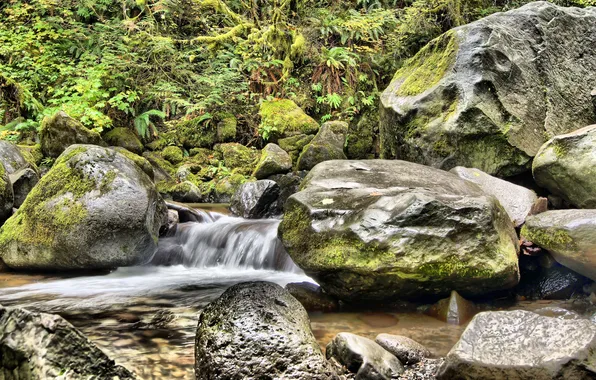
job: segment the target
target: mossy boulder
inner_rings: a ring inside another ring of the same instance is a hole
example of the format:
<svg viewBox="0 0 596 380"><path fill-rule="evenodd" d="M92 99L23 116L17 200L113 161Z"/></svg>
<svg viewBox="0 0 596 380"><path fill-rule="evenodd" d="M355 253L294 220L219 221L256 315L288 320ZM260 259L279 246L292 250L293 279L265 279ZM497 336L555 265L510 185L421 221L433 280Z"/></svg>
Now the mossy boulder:
<svg viewBox="0 0 596 380"><path fill-rule="evenodd" d="M278 145L285 151L289 154L292 160L293 164L296 164L301 153L306 145L307 145L314 139L314 135L299 134L292 136L277 140Z"/></svg>
<svg viewBox="0 0 596 380"><path fill-rule="evenodd" d="M363 159L374 158L375 152L375 139L378 133L379 116L377 112L369 112L371 111L365 113L359 118L350 124L346 142L345 152L347 157L350 159Z"/></svg>
<svg viewBox="0 0 596 380"><path fill-rule="evenodd" d="M115 128L110 131L103 136L103 140L108 144L112 146L122 147L133 153L138 154L142 154L143 150L143 145L135 133L135 132L128 128L118 127L120 128Z"/></svg>
<svg viewBox="0 0 596 380"><path fill-rule="evenodd" d="M144 152L142 157L146 159L150 163L153 168L154 172L154 178L155 182L164 181L172 181L176 174L176 167L162 157L162 155L156 152Z"/></svg>
<svg viewBox="0 0 596 380"><path fill-rule="evenodd" d="M210 198L213 203L229 203L234 195L243 184L249 181L254 181L254 178L246 177L245 175L238 173L232 173L231 175L222 178L214 179L208 187L212 187L210 194Z"/></svg>
<svg viewBox="0 0 596 380"><path fill-rule="evenodd" d="M296 134L316 134L320 126L314 119L309 116L297 105L292 100L286 99L274 99L276 100L264 101L261 105L259 113L261 117L261 125L265 127L271 128L271 136L278 137L290 136Z"/></svg>
<svg viewBox="0 0 596 380"><path fill-rule="evenodd" d="M52 116L48 116L42 121L40 131L40 142L43 155L49 157L55 158L59 156L70 146L76 144L90 144L104 146L105 142L101 138L100 134L94 131L88 129L81 123L62 111L60 111Z"/></svg>
<svg viewBox="0 0 596 380"><path fill-rule="evenodd" d="M559 210L549 211L528 217L521 231L522 238L543 248L550 252L557 262L591 279L596 281L596 210Z"/></svg>
<svg viewBox="0 0 596 380"><path fill-rule="evenodd" d="M381 157L402 159L445 169L460 166L477 168L489 174L504 177L527 171L531 162L543 143L552 136L578 129L594 121L594 108L589 94L596 81L596 50L585 50L596 39L596 8L581 9L561 7L545 2L535 2L505 13L497 13L472 23L451 30L431 42L397 71L392 81L381 97L380 143Z"/></svg>
<svg viewBox="0 0 596 380"><path fill-rule="evenodd" d="M279 174L283 174L289 172L292 168L292 160L288 153L277 145L272 143L270 143L265 146L261 152L261 156L252 175L258 179L264 179L272 175Z"/></svg>
<svg viewBox="0 0 596 380"><path fill-rule="evenodd" d="M0 224L2 223L11 216L14 203L14 199L13 188L7 172L2 162L0 162Z"/></svg>
<svg viewBox="0 0 596 380"><path fill-rule="evenodd" d="M596 125L592 125L567 134L556 136L543 145L533 161L532 172L537 184L553 194L561 197L570 204L582 208L596 209Z"/></svg>
<svg viewBox="0 0 596 380"><path fill-rule="evenodd" d="M17 145L21 153L30 166L33 165L39 167L43 159L43 154L41 150L41 144L36 144L32 145Z"/></svg>
<svg viewBox="0 0 596 380"><path fill-rule="evenodd" d="M211 148L217 141L217 127L212 123L206 123L204 117L200 116L189 120L185 120L179 123L175 127L175 133L178 141L185 149L200 148Z"/></svg>
<svg viewBox="0 0 596 380"><path fill-rule="evenodd" d="M216 131L217 139L218 142L228 142L234 140L236 136L237 132L237 119L233 114L229 113L221 113L216 115L218 119Z"/></svg>
<svg viewBox="0 0 596 380"><path fill-rule="evenodd" d="M279 235L291 258L329 294L347 301L361 301L417 298L427 296L446 296L454 289L466 296L475 296L515 286L519 279L517 235L506 212L495 198L486 194L476 185L444 171L408 162L392 160L371 160L361 161L333 160L318 164L303 181L300 193L292 195L286 202L284 216L279 228Z"/></svg>
<svg viewBox="0 0 596 380"><path fill-rule="evenodd" d="M131 160L112 149L89 145L72 145L59 157L52 168L33 189L21 207L0 229L0 258L11 268L17 270L29 270L56 271L105 269L142 264L150 260L156 250L159 228L164 224L167 212L165 204L148 176Z"/></svg>
<svg viewBox="0 0 596 380"><path fill-rule="evenodd" d="M315 137L303 150L299 157L297 164L298 170L309 170L319 163L330 160L347 159L344 150L345 143L348 130L348 123L340 121L333 121L324 123Z"/></svg>
<svg viewBox="0 0 596 380"><path fill-rule="evenodd" d="M176 165L180 163L184 160L184 155L183 150L176 146L169 146L162 150L162 157L169 162L174 165Z"/></svg>
<svg viewBox="0 0 596 380"><path fill-rule="evenodd" d="M153 167L149 161L145 158L134 153L129 151L122 147L112 147L115 151L123 155L134 162L151 180L154 180L154 171Z"/></svg>
<svg viewBox="0 0 596 380"><path fill-rule="evenodd" d="M18 146L7 141L0 140L0 161L3 165L7 175L12 174L22 169L29 168L33 169L37 173L38 169L33 156L22 149Z"/></svg>
<svg viewBox="0 0 596 380"><path fill-rule="evenodd" d="M214 150L222 154L224 164L227 169L238 169L237 172L244 174L249 175L254 171L259 157L259 153L257 150L249 148L238 143L225 143L216 145Z"/></svg>

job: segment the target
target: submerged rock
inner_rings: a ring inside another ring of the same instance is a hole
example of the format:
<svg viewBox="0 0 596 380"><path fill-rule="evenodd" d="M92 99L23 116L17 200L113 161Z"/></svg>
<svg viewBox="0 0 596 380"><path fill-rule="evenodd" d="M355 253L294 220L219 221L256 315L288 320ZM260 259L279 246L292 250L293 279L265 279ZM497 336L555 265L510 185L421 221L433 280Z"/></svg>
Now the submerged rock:
<svg viewBox="0 0 596 380"><path fill-rule="evenodd" d="M556 136L543 145L533 161L532 171L537 184L554 194L561 197L567 202L580 208L596 208L596 124L567 134Z"/></svg>
<svg viewBox="0 0 596 380"><path fill-rule="evenodd" d="M310 323L307 313L297 300L279 286L275 284L263 282L248 282L235 285L226 290L222 296L207 306L200 315L197 331L195 349L195 371L196 379L282 379L337 379L334 370L324 357L317 342L310 329Z"/></svg>
<svg viewBox="0 0 596 380"><path fill-rule="evenodd" d="M381 96L381 120L380 125L381 155L385 158L394 157L447 169L457 166L474 167L492 175L507 176L526 171L542 144L550 137L589 125L595 117L590 91L596 82L596 50L586 48L593 45L596 35L596 9L560 7L546 2L534 2L504 13L497 13L472 23L452 29L424 47L396 73L391 83Z"/></svg>
<svg viewBox="0 0 596 380"><path fill-rule="evenodd" d="M324 162L316 166L305 179L301 191L288 199L283 220L279 228L279 236L295 263L320 284L327 293L343 300L354 301L446 295L453 289L465 295L476 295L514 286L518 281L517 236L506 212L495 198L482 192L478 186L447 172L404 161L386 160L352 161L337 160Z"/></svg>
<svg viewBox="0 0 596 380"><path fill-rule="evenodd" d="M397 357L401 363L409 365L417 363L431 356L430 352L426 347L410 338L402 336L387 334L380 334L375 338L375 342L392 354Z"/></svg>
<svg viewBox="0 0 596 380"><path fill-rule="evenodd" d="M351 372L356 374L356 380L389 380L404 372L404 368L398 359L378 344L371 340L351 333L343 332L336 335L332 341L327 346L326 351L326 355L328 359L334 358Z"/></svg>
<svg viewBox="0 0 596 380"><path fill-rule="evenodd" d="M449 353L437 376L438 380L479 379L517 379L521 380L574 379L591 379L596 377L596 370L593 364L596 360L596 325L588 320L574 320L547 317L526 311L481 312L471 321L458 342Z"/></svg>
<svg viewBox="0 0 596 380"><path fill-rule="evenodd" d="M449 324L462 325L471 320L478 310L474 303L465 299L459 295L456 291L452 291L450 297L439 301L430 308L428 312L430 315L442 321L449 323Z"/></svg>
<svg viewBox="0 0 596 380"><path fill-rule="evenodd" d="M70 146L76 144L82 144L105 145L99 133L88 129L80 122L72 118L62 110L50 117L46 117L41 123L40 136L40 140L42 152L46 156L55 158L59 156Z"/></svg>
<svg viewBox="0 0 596 380"><path fill-rule="evenodd" d="M18 171L8 176L12 185L14 196L14 207L18 208L22 205L25 200L27 196L38 182L39 178L38 174L31 168L26 168Z"/></svg>
<svg viewBox="0 0 596 380"><path fill-rule="evenodd" d="M148 176L131 160L111 149L88 145L74 145L67 149L58 159L52 168L34 188L18 211L0 228L0 255L5 263L13 269L32 270L60 270L103 269L142 264L150 260L156 249L159 229L165 222L166 206Z"/></svg>
<svg viewBox="0 0 596 380"><path fill-rule="evenodd" d="M475 183L486 193L496 197L507 212L516 227L522 225L538 199L534 191L526 188L489 175L478 169L461 167L457 167L449 171L461 178Z"/></svg>
<svg viewBox="0 0 596 380"><path fill-rule="evenodd" d="M138 155L142 154L143 149L143 145L135 133L135 132L128 128L119 127L121 128L115 128L110 131L103 136L103 140L108 144L114 146L120 147Z"/></svg>
<svg viewBox="0 0 596 380"><path fill-rule="evenodd" d="M33 380L42 379L136 379L135 375L123 367L118 365L73 326L60 316L41 313L34 313L21 308L10 308L0 307L0 371L0 378L5 379Z"/></svg>
<svg viewBox="0 0 596 380"><path fill-rule="evenodd" d="M241 185L232 198L231 202L230 209L235 215L250 219L255 219L269 217L282 213L277 206L277 201L280 193L280 189L276 182L269 180L260 180L253 182L248 182Z"/></svg>
<svg viewBox="0 0 596 380"><path fill-rule="evenodd" d="M558 262L574 271L596 281L596 210L556 210L542 213L528 218L521 232L522 238L527 240L549 251Z"/></svg>
<svg viewBox="0 0 596 380"><path fill-rule="evenodd" d="M319 131L312 141L305 147L299 157L297 164L298 170L309 170L319 163L325 161L340 159L347 159L344 150L345 142L348 131L348 126L347 122L335 121L324 123Z"/></svg>
<svg viewBox="0 0 596 380"><path fill-rule="evenodd" d="M303 282L299 283L290 283L286 285L285 289L294 297L298 300L307 311L333 312L339 310L339 304L336 299L324 293L319 285L307 282Z"/></svg>
<svg viewBox="0 0 596 380"><path fill-rule="evenodd" d="M292 160L289 154L277 145L269 142L263 149L259 160L253 173L253 176L258 179L264 179L276 174L283 174L289 172L292 168Z"/></svg>

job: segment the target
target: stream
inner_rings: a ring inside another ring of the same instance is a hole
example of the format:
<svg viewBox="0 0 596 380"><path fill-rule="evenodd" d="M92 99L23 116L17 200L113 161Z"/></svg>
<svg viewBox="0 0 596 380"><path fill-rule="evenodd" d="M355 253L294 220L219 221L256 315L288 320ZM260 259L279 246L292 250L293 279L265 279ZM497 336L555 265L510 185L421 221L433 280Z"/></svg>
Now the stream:
<svg viewBox="0 0 596 380"><path fill-rule="evenodd" d="M278 220L247 220L212 211L199 211L203 217L201 222L182 223L174 236L161 239L159 250L150 266L120 268L110 273L99 275L59 276L0 273L0 303L5 306L21 306L37 311L59 314L78 328L111 357L137 374L141 379L194 379L194 340L199 311L231 285L246 281L270 281L283 286L291 282L314 281L305 275L286 254L277 237ZM338 313L311 313L311 324L314 334L322 348L339 332L346 331L374 339L378 333L388 333L408 336L427 346L435 356L444 356L459 338L465 327L448 324L420 313L378 312L342 312ZM548 306L574 308L570 301L526 301L500 308L534 310Z"/></svg>

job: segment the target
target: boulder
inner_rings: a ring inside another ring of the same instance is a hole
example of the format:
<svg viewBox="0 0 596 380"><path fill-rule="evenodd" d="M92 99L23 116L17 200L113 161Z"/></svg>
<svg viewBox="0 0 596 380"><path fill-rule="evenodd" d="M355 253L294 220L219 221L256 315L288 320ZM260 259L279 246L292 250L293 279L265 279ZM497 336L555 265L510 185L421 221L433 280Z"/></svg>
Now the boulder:
<svg viewBox="0 0 596 380"><path fill-rule="evenodd" d="M294 173L290 173L282 175L275 175L268 178L276 182L280 188L280 193L278 199L278 207L282 210L288 198L299 191L299 188L304 176L307 175L303 172L298 174Z"/></svg>
<svg viewBox="0 0 596 380"><path fill-rule="evenodd" d="M309 170L319 163L325 161L339 159L347 159L344 153L345 142L348 130L348 124L340 121L324 123L318 133L310 143L306 145L299 157L297 164L298 170Z"/></svg>
<svg viewBox="0 0 596 380"><path fill-rule="evenodd" d="M255 179L248 178L243 175L238 173L235 173L228 176L214 180L209 183L204 184L210 186L214 184L213 191L209 195L209 201L212 203L230 203L232 198L234 195L242 185Z"/></svg>
<svg viewBox="0 0 596 380"><path fill-rule="evenodd" d="M263 282L249 282L235 285L226 290L223 295L206 307L199 317L195 347L195 375L198 380L263 378L272 379L337 379L334 370L325 359L317 342L310 329L310 323L307 313L297 300L281 287L275 284Z"/></svg>
<svg viewBox="0 0 596 380"><path fill-rule="evenodd" d="M27 196L33 188L39 181L39 177L37 173L33 169L29 168L25 168L20 170L9 175L9 179L13 190L14 196L14 207L18 208L22 205L25 200Z"/></svg>
<svg viewBox="0 0 596 380"><path fill-rule="evenodd" d="M364 113L362 116L350 124L345 147L346 156L350 159L363 159L374 158L375 144L375 139L378 134L378 130L379 120L378 111L373 112L369 111Z"/></svg>
<svg viewBox="0 0 596 380"><path fill-rule="evenodd" d="M522 225L525 219L538 199L534 191L526 188L492 176L478 169L458 167L449 170L461 178L475 183L486 193L496 197L507 212L515 227Z"/></svg>
<svg viewBox="0 0 596 380"><path fill-rule="evenodd" d="M336 299L324 293L319 285L307 282L303 282L299 283L290 283L286 285L285 289L294 297L298 300L307 311L336 312L339 308L339 304Z"/></svg>
<svg viewBox="0 0 596 380"><path fill-rule="evenodd" d="M70 146L76 144L80 144L105 145L99 133L88 129L80 122L72 118L62 110L50 117L50 115L42 120L40 131L40 138L41 148L44 156L55 158L59 156Z"/></svg>
<svg viewBox="0 0 596 380"><path fill-rule="evenodd" d="M567 134L556 136L543 145L533 161L532 172L537 184L552 193L562 198L570 204L582 208L596 208L596 124Z"/></svg>
<svg viewBox="0 0 596 380"><path fill-rule="evenodd" d="M527 171L533 158L548 138L589 125L595 118L590 92L596 82L596 50L586 48L596 41L596 8L579 8L561 7L545 2L534 2L504 13L497 13L472 23L451 30L431 42L398 70L389 86L381 95L380 135L381 157L402 159L446 169L458 166L477 168L489 174L504 177Z"/></svg>
<svg viewBox="0 0 596 380"><path fill-rule="evenodd" d="M238 216L250 219L255 219L269 217L280 214L282 210L279 210L277 201L280 193L280 189L276 182L269 180L261 180L253 182L248 182L241 185L232 198L230 208L233 213Z"/></svg>
<svg viewBox="0 0 596 380"><path fill-rule="evenodd" d="M258 151L255 150L242 145L238 143L227 143L223 144L217 144L214 149L222 154L225 167L229 169L237 169L237 172L243 174L250 175L254 170L259 157Z"/></svg>
<svg viewBox="0 0 596 380"><path fill-rule="evenodd" d="M556 260L563 265L591 279L596 281L596 210L556 210L545 212L528 218L521 232L521 237L549 251Z"/></svg>
<svg viewBox="0 0 596 380"><path fill-rule="evenodd" d="M151 163L147 159L132 152L124 148L120 147L112 147L112 149L128 158L137 164L137 166L143 170L151 180L154 180L155 175L153 167Z"/></svg>
<svg viewBox="0 0 596 380"><path fill-rule="evenodd" d="M136 379L135 375L122 366L118 365L73 326L61 317L57 315L31 312L21 308L0 307L0 371L0 378L5 379L33 380L40 379Z"/></svg>
<svg viewBox="0 0 596 380"><path fill-rule="evenodd" d="M443 295L448 295L453 289L468 297L514 286L518 281L518 238L506 212L495 198L484 193L477 185L444 171L408 162L392 160L373 160L361 161L335 160L318 164L304 180L301 191L286 201L284 218L279 227L279 236L294 262L321 285L326 292L343 300L381 300Z"/></svg>
<svg viewBox="0 0 596 380"><path fill-rule="evenodd" d="M75 145L68 148L56 161L52 168L33 189L21 207L0 229L0 257L10 268L24 270L64 270L103 269L142 264L150 260L156 249L159 229L165 222L167 208L150 179L134 162L114 150L91 145Z"/></svg>
<svg viewBox="0 0 596 380"><path fill-rule="evenodd" d="M38 169L32 156L23 151L16 145L4 140L0 140L0 161L3 165L6 173L8 175L12 174L22 169L29 168L33 169L37 174Z"/></svg>
<svg viewBox="0 0 596 380"><path fill-rule="evenodd" d="M264 179L276 174L283 174L289 172L292 168L292 160L289 154L277 145L272 143L270 143L265 146L261 152L261 156L252 175L258 179Z"/></svg>
<svg viewBox="0 0 596 380"><path fill-rule="evenodd" d="M355 380L388 380L396 377L400 374L404 372L404 368L398 359L378 344L371 340L351 333L343 332L336 335L326 348L326 355L328 359L334 358L351 372L356 374Z"/></svg>
<svg viewBox="0 0 596 380"><path fill-rule="evenodd" d="M429 308L428 314L436 318L449 324L462 325L471 320L478 310L475 304L470 301L465 299L459 295L456 291L452 291L450 297L445 299L440 300Z"/></svg>
<svg viewBox="0 0 596 380"><path fill-rule="evenodd" d="M387 334L380 334L375 338L375 342L392 354L397 357L400 362L408 365L415 364L432 355L426 347L412 339L402 336Z"/></svg>
<svg viewBox="0 0 596 380"><path fill-rule="evenodd" d="M7 219L11 216L14 204L14 197L13 188L7 172L2 162L0 162L0 225Z"/></svg>
<svg viewBox="0 0 596 380"><path fill-rule="evenodd" d="M114 146L120 147L138 155L142 154L143 150L143 145L135 133L135 132L128 128L119 127L111 130L103 136L103 140L108 144Z"/></svg>
<svg viewBox="0 0 596 380"><path fill-rule="evenodd" d="M296 164L301 153L305 146L311 142L315 135L298 134L278 140L278 145L285 151L289 154L292 160L293 164Z"/></svg>
<svg viewBox="0 0 596 380"><path fill-rule="evenodd" d="M144 152L142 157L148 161L152 167L154 174L154 179L156 183L162 181L172 181L175 176L176 172L176 168L169 162L164 159L159 153L153 152Z"/></svg>
<svg viewBox="0 0 596 380"><path fill-rule="evenodd" d="M237 125L238 121L234 115L230 113L220 113L215 116L220 120L217 124L216 131L217 142L226 142L234 140L236 136L237 132Z"/></svg>
<svg viewBox="0 0 596 380"><path fill-rule="evenodd" d="M184 154L181 148L180 148L176 146L168 146L162 150L162 157L169 162L174 165L176 165L180 163L184 160Z"/></svg>
<svg viewBox="0 0 596 380"><path fill-rule="evenodd" d="M169 189L167 193L174 201L186 203L201 203L205 200L199 188L193 183L189 181L185 181L176 184Z"/></svg>
<svg viewBox="0 0 596 380"><path fill-rule="evenodd" d="M261 126L269 128L271 130L270 134L272 138L290 136L297 134L314 134L319 130L319 125L314 119L309 116L291 100L287 99L273 99L275 100L264 101L261 105L259 113L261 120Z"/></svg>
<svg viewBox="0 0 596 380"><path fill-rule="evenodd" d="M205 115L202 115L195 118L187 120L184 120L176 125L174 133L177 141L186 149L199 148L211 148L217 141L217 127L212 123L206 123Z"/></svg>
<svg viewBox="0 0 596 380"><path fill-rule="evenodd" d="M450 351L437 376L438 380L481 379L508 379L531 380L567 379L592 379L596 377L596 371L593 364L596 360L596 325L588 320L574 320L541 316L530 311L513 311L485 312L479 314L471 321L458 342Z"/></svg>

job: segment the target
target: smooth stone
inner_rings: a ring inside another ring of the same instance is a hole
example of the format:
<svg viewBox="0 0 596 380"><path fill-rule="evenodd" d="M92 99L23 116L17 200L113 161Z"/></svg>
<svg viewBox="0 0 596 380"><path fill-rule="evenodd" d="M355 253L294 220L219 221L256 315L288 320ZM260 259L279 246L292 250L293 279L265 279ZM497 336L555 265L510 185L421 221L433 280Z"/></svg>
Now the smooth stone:
<svg viewBox="0 0 596 380"><path fill-rule="evenodd" d="M423 345L410 338L403 336L387 334L380 334L375 338L375 342L399 359L401 363L408 365L414 364L419 362L426 358L430 357L431 355L430 351Z"/></svg>
<svg viewBox="0 0 596 380"><path fill-rule="evenodd" d="M340 121L333 121L324 123L317 134L309 144L305 146L298 159L297 166L298 170L310 170L316 165L325 161L343 159L347 159L344 152L345 142L348 131L348 124Z"/></svg>
<svg viewBox="0 0 596 380"><path fill-rule="evenodd" d="M442 321L456 325L461 325L471 320L478 310L475 304L461 297L456 291L452 291L450 297L439 301L429 309L428 314Z"/></svg>

